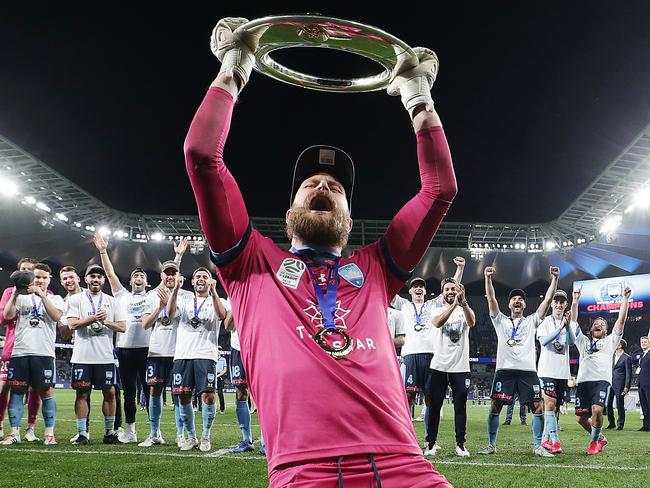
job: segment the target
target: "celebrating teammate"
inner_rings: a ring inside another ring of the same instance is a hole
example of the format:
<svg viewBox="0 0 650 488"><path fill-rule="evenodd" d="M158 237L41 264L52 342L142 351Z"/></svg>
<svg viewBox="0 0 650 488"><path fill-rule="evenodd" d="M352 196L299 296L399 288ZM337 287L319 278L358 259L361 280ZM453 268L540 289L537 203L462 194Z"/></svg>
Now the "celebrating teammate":
<svg viewBox="0 0 650 488"><path fill-rule="evenodd" d="M23 416L24 396L29 386L38 393L42 400L42 413L45 426L44 445L57 445L54 433L56 414L56 404L53 392L55 381L55 344L57 323L65 309L64 301L58 295L48 295L48 289L51 279L51 269L46 263L36 263L33 268L34 281L27 290L30 295L19 295L15 287L4 311L5 319L10 321L16 318L15 340L8 367L8 383L11 388L9 411L12 432L2 442L3 446L21 442L20 431Z"/></svg>
<svg viewBox="0 0 650 488"><path fill-rule="evenodd" d="M424 254L457 191L448 147L430 93L439 66L434 52L418 48L418 59L394 72L389 94L400 95L416 132L422 189L395 217L381 240L354 252L349 258L340 256L352 227L350 208L354 178L353 162L345 152L332 146L312 146L301 153L295 167L289 210L286 214L287 232L293 248L284 251L252 228L241 193L224 162L223 153L235 101L252 71L255 39L236 30L247 19L222 19L215 29L211 43L223 65L192 122L185 146L186 166L197 201L201 223L232 304L250 389L258 404L261 427L267 439L270 487L286 486L298 479L311 479L310 486L332 486L336 483L371 483L380 479L385 486L449 486L422 456L409 415L404 389L387 323L387 305Z"/></svg>
<svg viewBox="0 0 650 488"><path fill-rule="evenodd" d="M16 319L10 321L5 318L3 311L13 292L14 286L5 289L0 300L0 325L6 326L6 332L5 341L0 358L0 438L4 438L3 422L5 413L8 405L10 389L7 383L7 378L8 364L12 353L15 336ZM40 440L35 435L34 428L41 402L39 394L35 390L29 389L28 396L28 420L27 427L24 438L28 441L32 442ZM26 257L20 259L17 264L17 271L32 271L38 260L32 258Z"/></svg>
<svg viewBox="0 0 650 488"><path fill-rule="evenodd" d="M537 335L541 347L538 365L538 376L541 381L544 404L544 438L549 437L542 443L542 447L553 454L561 453L562 449L559 437L556 412L563 401L568 379L570 378L569 357L569 347L575 343L575 330L580 326L576 323L570 320L570 315L567 309L567 295L565 291L557 289L554 294L551 304L552 313L544 319L537 329ZM575 298L572 305L577 311L577 302Z"/></svg>
<svg viewBox="0 0 650 488"><path fill-rule="evenodd" d="M631 288L626 286L624 290L617 319L610 335L607 334L607 321L601 317L596 318L592 323L590 337L585 336L578 326L576 333L576 346L580 355L580 361L577 378L577 385L575 411L577 422L592 436L587 451L587 455L596 455L601 452L608 442L601 432L603 424L603 415L608 396L611 392L613 361L614 352L623 335L628 309L628 303L632 292ZM574 293L574 300L579 299L580 290Z"/></svg>
<svg viewBox="0 0 650 488"><path fill-rule="evenodd" d="M230 312L230 306L228 302L217 295L216 282L208 269L201 267L194 271L192 279L194 294L190 296L179 297L180 287L183 281L181 277L177 275L175 285L170 295L167 307L167 314L170 319L176 317L179 321L172 373L172 393L179 395L181 418L189 437L181 442L180 450L190 450L198 446L201 451L209 451L211 447L211 429L216 414L215 399L218 350L218 338L221 322L226 320ZM203 429L200 441L197 439L194 418L194 413L191 402L193 392L200 393L202 400L202 413Z"/></svg>
<svg viewBox="0 0 650 488"><path fill-rule="evenodd" d="M463 285L459 284L452 278L447 278L442 281L442 294L446 305L432 310L432 323L435 327L434 334L434 347L435 353L430 364L430 373L429 400L430 409L427 433L428 448L423 455L436 455L438 448L436 443L440 419L440 412L448 386L451 386L454 408L456 443L455 454L467 458L470 454L465 445L467 416L466 411L467 396L470 384L469 341L469 328L474 327L476 321L474 312L467 302Z"/></svg>
<svg viewBox="0 0 650 488"><path fill-rule="evenodd" d="M539 378L537 374L535 362L535 334L537 328L545 318L546 312L555 293L560 270L556 267L550 267L550 275L551 281L543 300L535 312L528 316L524 316L526 294L521 288L510 291L508 307L511 311L509 318L500 312L492 280L495 271L495 267L486 267L484 272L485 278L485 286L490 316L497 336L497 351L496 372L493 381L490 412L488 418L488 429L489 443L487 447L479 451L479 454L494 454L496 450L499 416L503 405L512 403L515 395L518 394L520 403L528 404L533 414L532 429L535 455L543 457L554 456L542 447L543 420Z"/></svg>
<svg viewBox="0 0 650 488"><path fill-rule="evenodd" d="M72 386L76 391L75 410L78 436L73 445L85 445L89 443L86 418L88 414L87 398L92 387L102 391L104 400L102 406L105 430L103 442L107 444L115 444L120 442L115 431L115 414L116 410L115 387L115 368L113 352L114 333L126 331L126 315L121 307L117 306L116 299L102 292L106 277L106 273L100 265L90 265L85 273L86 292L73 295L69 299L66 317L70 328L75 334L75 338L71 360L73 373Z"/></svg>

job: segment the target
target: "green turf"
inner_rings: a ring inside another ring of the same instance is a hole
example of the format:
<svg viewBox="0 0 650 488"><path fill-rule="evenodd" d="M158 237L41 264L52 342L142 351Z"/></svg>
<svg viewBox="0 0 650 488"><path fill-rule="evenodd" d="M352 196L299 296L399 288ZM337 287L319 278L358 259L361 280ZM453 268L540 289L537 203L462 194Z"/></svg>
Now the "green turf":
<svg viewBox="0 0 650 488"><path fill-rule="evenodd" d="M164 408L162 429L167 445L141 449L134 444L118 446L106 446L101 443L103 421L100 412L100 394L94 393L91 432L91 445L83 447L72 447L68 440L75 432L73 409L73 391L57 391L59 419L55 430L60 445L52 446L25 442L12 446L0 446L0 468L2 472L2 486L14 488L21 486L83 488L157 486L267 487L266 461L257 452L237 455L222 451L237 444L241 438L234 412L234 396L226 395L227 413L216 417L212 435L213 455L198 452L180 453L173 443L175 434L173 413L170 407ZM644 487L650 485L650 433L637 432L640 422L637 412L629 412L625 431L605 431L610 443L602 454L594 457L585 456L589 436L575 423L573 415L561 416L561 424L565 430L561 434L565 453L553 459L541 459L533 456L530 427L522 426L518 422L500 428L497 454L487 457L477 456L475 452L486 444L486 407L469 406L467 447L473 456L461 459L454 455L453 408L446 404L440 430L439 443L443 448L432 462L456 487L516 487L549 486L553 488L570 487ZM142 441L149 430L145 411L137 411L139 437ZM423 441L423 424L416 421L415 426L419 436ZM43 427L40 418L35 431L42 437ZM258 437L257 415L253 415L254 433ZM200 427L200 414L196 422Z"/></svg>

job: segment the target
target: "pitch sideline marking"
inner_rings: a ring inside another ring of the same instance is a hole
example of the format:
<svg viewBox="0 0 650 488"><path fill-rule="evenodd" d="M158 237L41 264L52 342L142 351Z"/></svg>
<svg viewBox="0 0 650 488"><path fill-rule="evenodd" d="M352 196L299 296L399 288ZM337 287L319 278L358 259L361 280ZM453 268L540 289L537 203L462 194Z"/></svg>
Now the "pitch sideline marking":
<svg viewBox="0 0 650 488"><path fill-rule="evenodd" d="M254 460L266 460L265 456L244 456L226 455L230 452L230 448L222 449L204 454L188 454L164 452L138 451L100 451L76 450L32 449L16 448L11 447L1 450L7 453L13 452L36 453L65 454L106 455L132 455L141 456L182 457L211 459L218 458L247 461ZM454 465L488 467L511 467L532 468L575 469L607 470L614 471L646 471L650 470L650 466L644 467L630 467L595 465L573 465L551 464L535 464L529 463L525 464L511 463L492 463L449 461L435 461L434 465Z"/></svg>

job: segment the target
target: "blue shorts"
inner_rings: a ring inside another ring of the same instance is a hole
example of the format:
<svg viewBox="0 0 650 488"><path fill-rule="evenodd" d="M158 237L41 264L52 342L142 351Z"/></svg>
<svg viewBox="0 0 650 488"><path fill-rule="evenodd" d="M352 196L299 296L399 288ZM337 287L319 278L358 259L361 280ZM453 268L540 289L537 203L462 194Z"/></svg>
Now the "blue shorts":
<svg viewBox="0 0 650 488"><path fill-rule="evenodd" d="M44 389L53 387L56 380L56 376L54 358L47 356L24 356L20 357L13 357L8 361L7 378L7 384L11 387L17 389L25 389L29 386L36 389Z"/></svg>
<svg viewBox="0 0 650 488"><path fill-rule="evenodd" d="M94 387L95 390L109 389L116 384L116 370L114 362L105 364L72 364L72 388L76 390L90 390Z"/></svg>
<svg viewBox="0 0 650 488"><path fill-rule="evenodd" d="M519 370L502 369L496 371L493 382L492 389L491 398L505 404L512 404L515 394L518 395L520 404L525 405L541 401L541 390L540 381L536 372Z"/></svg>
<svg viewBox="0 0 650 488"><path fill-rule="evenodd" d="M423 392L428 388L430 373L430 366L433 355L432 353L418 353L414 354L410 354L403 357L405 368L405 385L407 392L417 393L419 392Z"/></svg>
<svg viewBox="0 0 650 488"><path fill-rule="evenodd" d="M173 361L172 376L172 394L186 394L212 392L216 392L216 361L207 359L181 359Z"/></svg>
<svg viewBox="0 0 650 488"><path fill-rule="evenodd" d="M565 392L567 388L567 379L558 379L546 377L540 377L543 392L548 396L556 399L557 406L564 404L564 400Z"/></svg>
<svg viewBox="0 0 650 488"><path fill-rule="evenodd" d="M171 373L173 366L173 357L148 357L146 365L146 383L150 386L156 386L160 385L167 386L171 377Z"/></svg>
<svg viewBox="0 0 650 488"><path fill-rule="evenodd" d="M230 362L230 373L231 383L235 386L247 386L247 379L243 364L241 360L241 351L234 349L231 349Z"/></svg>
<svg viewBox="0 0 650 488"><path fill-rule="evenodd" d="M577 385L575 408L575 414L578 416L591 416L592 412L592 405L598 405L604 407L606 406L608 397L612 386L606 381L586 381Z"/></svg>

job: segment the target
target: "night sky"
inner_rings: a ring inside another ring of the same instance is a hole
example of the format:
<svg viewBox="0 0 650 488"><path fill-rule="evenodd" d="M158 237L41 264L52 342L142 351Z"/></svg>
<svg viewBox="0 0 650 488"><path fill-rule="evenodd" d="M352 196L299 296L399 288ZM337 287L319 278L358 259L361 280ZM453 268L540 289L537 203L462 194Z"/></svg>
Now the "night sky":
<svg viewBox="0 0 650 488"><path fill-rule="evenodd" d="M208 49L211 30L220 17L231 16L253 17L310 11L364 22L384 29L413 46L423 45L438 52L441 72L432 92L452 149L460 191L447 219L455 221L508 222L541 222L555 219L650 120L650 2L580 2L459 3L452 7L438 2L392 3L392 8L364 9L321 2L309 8L271 7L258 8L246 3L213 2L211 7L195 3L62 2L3 5L0 17L0 132L112 207L125 211L162 214L195 214L196 208L184 167L182 145L190 120L220 65ZM353 217L360 219L389 219L419 188L414 139L407 115L399 101L382 92L359 94L330 94L296 88L254 73L239 100L226 150L226 161L242 188L251 216L282 217L287 205L293 164L301 149L312 144L334 144L346 150L355 161L358 174ZM284 53L282 60L310 71L333 75L363 75L370 64L351 55L313 49Z"/></svg>

